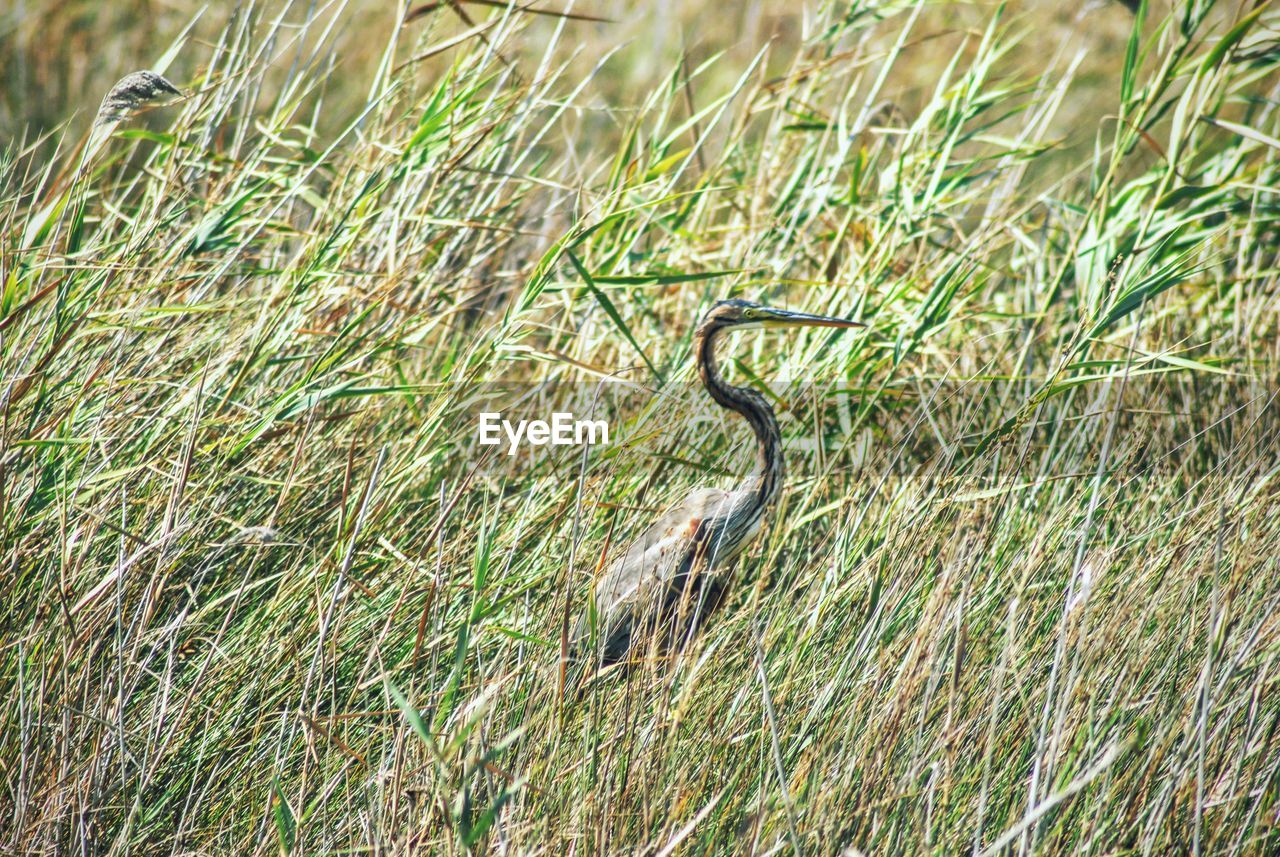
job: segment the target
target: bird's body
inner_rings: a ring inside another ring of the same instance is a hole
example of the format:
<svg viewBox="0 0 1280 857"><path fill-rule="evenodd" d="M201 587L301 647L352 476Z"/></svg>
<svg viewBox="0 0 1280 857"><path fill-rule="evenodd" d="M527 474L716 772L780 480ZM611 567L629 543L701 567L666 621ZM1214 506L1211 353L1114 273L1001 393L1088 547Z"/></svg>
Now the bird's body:
<svg viewBox="0 0 1280 857"><path fill-rule="evenodd" d="M602 664L622 660L656 633L670 639L691 634L716 607L727 585L732 562L752 541L780 493L785 473L779 428L771 407L757 391L730 385L720 376L715 351L719 334L726 329L775 326L855 327L858 322L771 309L737 299L718 303L708 313L695 334L695 358L706 390L717 403L742 415L752 427L758 448L754 472L736 489L698 488L664 514L619 556L596 584L592 603L574 631L575 648L590 648Z"/></svg>
<svg viewBox="0 0 1280 857"><path fill-rule="evenodd" d="M623 659L638 639L661 625L675 626L674 620L683 612L687 620L679 624L692 630L716 605L727 583L725 567L743 550L758 530L763 516L755 515L753 521L744 514L756 503L749 490L722 491L711 487L694 490L679 504L668 511L619 557L597 584L594 595L602 661L608 663ZM590 630L588 617L584 617L577 636L584 640Z"/></svg>

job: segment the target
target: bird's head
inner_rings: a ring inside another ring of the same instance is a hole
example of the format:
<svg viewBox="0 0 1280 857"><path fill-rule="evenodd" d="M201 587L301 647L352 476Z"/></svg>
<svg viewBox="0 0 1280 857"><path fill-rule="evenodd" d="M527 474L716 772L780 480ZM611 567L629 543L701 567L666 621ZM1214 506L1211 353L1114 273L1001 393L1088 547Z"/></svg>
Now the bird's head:
<svg viewBox="0 0 1280 857"><path fill-rule="evenodd" d="M811 326L816 327L845 328L866 327L863 323L847 319L784 310L765 306L741 299L731 299L718 302L705 315L697 333L705 336L722 329L749 329Z"/></svg>

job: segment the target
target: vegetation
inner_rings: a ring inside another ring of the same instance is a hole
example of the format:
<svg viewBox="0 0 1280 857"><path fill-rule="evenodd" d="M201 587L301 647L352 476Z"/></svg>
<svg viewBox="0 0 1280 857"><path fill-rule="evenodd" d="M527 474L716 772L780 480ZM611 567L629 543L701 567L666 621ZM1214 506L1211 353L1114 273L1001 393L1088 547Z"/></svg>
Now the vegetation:
<svg viewBox="0 0 1280 857"><path fill-rule="evenodd" d="M353 73L334 49L354 11L339 4L248 10L136 60L180 84L186 97L56 137L22 136L0 157L0 559L5 589L0 656L0 847L14 853L1266 854L1280 850L1280 611L1276 407L1280 56L1267 6L1195 0L1166 14L1140 11L1106 81L1079 94L1082 58L1064 50L1027 69L1034 19L985 7L982 28L938 31L916 3L835 3L808 10L793 50L675 62L660 82L599 95L613 59L584 69L570 47L611 25L478 3L423 6ZM731 295L867 321L868 331L740 336L731 375L771 390L782 412L791 478L775 519L746 557L728 602L687 650L595 677L577 699L562 690L564 633L603 561L692 483L738 476L750 465L746 427L705 408L687 353L693 325L713 300ZM481 402L580 402L617 387L613 444L494 455L474 443ZM904 64L929 88L904 87Z"/></svg>

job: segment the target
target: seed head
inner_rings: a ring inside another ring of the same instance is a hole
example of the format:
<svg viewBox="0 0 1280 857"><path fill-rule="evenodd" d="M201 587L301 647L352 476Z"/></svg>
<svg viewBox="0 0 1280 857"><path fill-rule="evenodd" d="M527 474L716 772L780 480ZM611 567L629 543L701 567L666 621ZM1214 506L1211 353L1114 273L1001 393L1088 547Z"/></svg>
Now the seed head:
<svg viewBox="0 0 1280 857"><path fill-rule="evenodd" d="M149 70L140 70L127 75L118 81L103 99L94 124L99 125L128 118L133 112L164 95L183 95L182 91L161 75Z"/></svg>

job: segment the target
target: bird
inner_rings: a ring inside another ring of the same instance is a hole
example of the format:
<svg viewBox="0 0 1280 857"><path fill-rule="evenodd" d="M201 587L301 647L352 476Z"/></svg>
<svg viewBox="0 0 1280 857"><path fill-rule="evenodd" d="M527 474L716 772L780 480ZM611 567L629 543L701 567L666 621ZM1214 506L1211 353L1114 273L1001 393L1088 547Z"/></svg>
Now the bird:
<svg viewBox="0 0 1280 857"><path fill-rule="evenodd" d="M570 639L578 675L593 663L601 668L633 658L656 634L667 643L690 637L718 606L728 584L730 563L750 544L780 495L786 473L779 427L771 406L757 390L731 385L720 374L715 349L726 331L796 327L858 328L867 326L855 320L789 311L735 298L716 302L704 316L693 337L694 357L704 388L715 403L744 417L756 436L756 466L747 478L731 490L709 487L696 488L634 540L597 581Z"/></svg>

